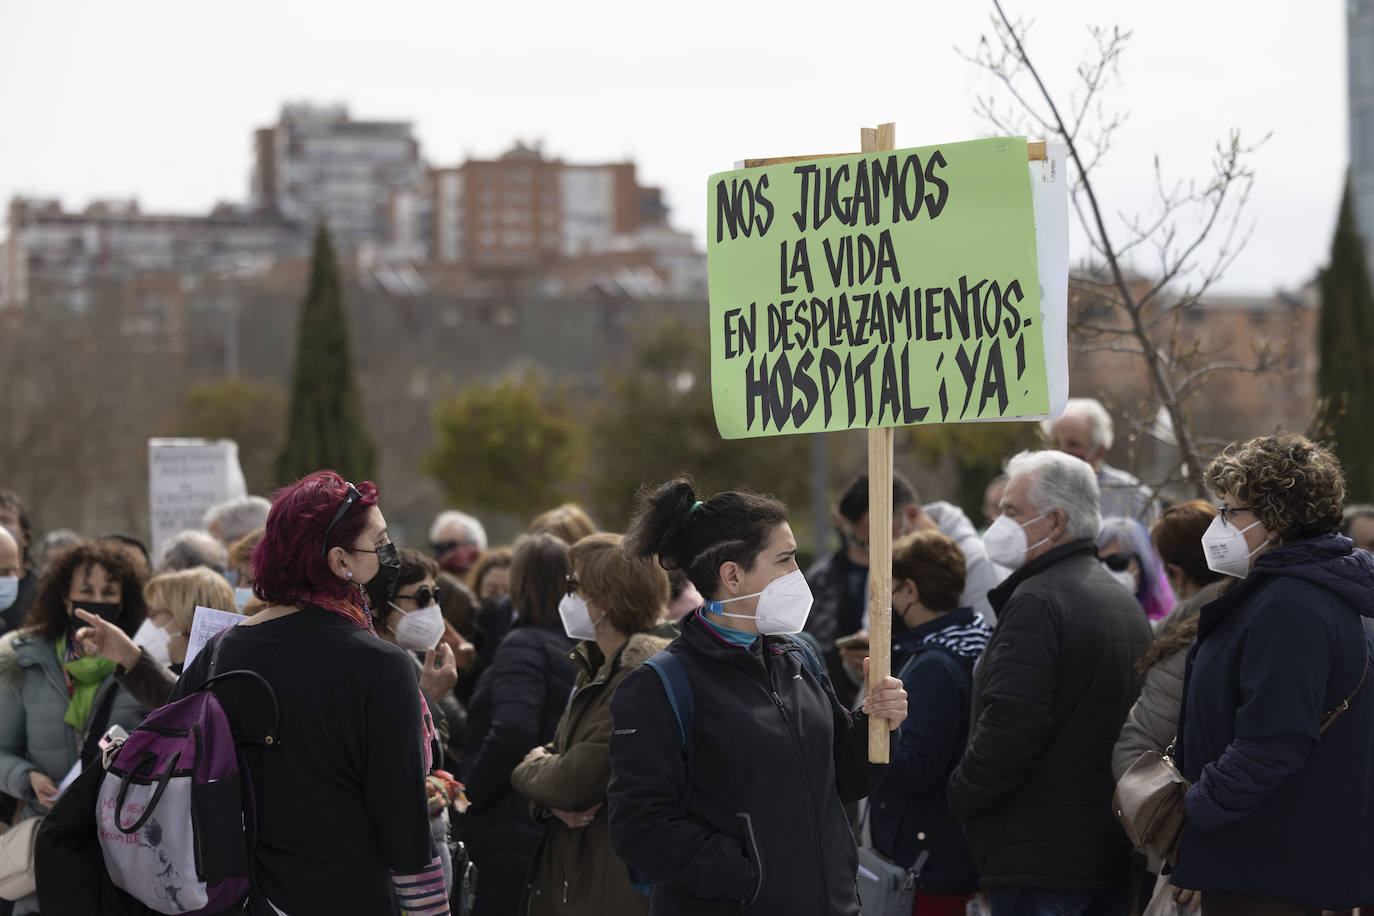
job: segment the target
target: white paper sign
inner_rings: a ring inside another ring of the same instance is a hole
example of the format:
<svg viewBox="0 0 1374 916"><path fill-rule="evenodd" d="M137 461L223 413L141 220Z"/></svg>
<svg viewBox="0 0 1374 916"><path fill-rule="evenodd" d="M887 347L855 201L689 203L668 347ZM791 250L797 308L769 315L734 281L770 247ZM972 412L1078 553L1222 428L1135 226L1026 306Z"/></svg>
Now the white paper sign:
<svg viewBox="0 0 1374 916"><path fill-rule="evenodd" d="M242 615L201 606L197 606L194 611L183 670L188 669L197 654L213 637L224 630L247 619Z"/></svg>
<svg viewBox="0 0 1374 916"><path fill-rule="evenodd" d="M153 557L158 556L166 539L186 529L199 529L205 511L219 502L246 495L246 486L238 458L237 444L232 440L184 439L149 439L149 468L150 522Z"/></svg>

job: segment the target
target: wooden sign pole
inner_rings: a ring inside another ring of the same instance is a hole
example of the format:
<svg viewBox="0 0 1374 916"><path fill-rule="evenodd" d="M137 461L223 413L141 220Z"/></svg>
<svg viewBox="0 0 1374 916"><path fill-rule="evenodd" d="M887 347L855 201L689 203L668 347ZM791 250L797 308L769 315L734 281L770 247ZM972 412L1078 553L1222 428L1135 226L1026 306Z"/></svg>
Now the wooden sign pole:
<svg viewBox="0 0 1374 916"><path fill-rule="evenodd" d="M891 610L893 446L895 430L891 427L868 429L869 553L870 603L869 610L869 667L866 687L870 690L889 676L891 668ZM890 730L886 719L870 718L869 723L869 761L875 763L889 763ZM885 123L878 127L861 129L861 153L895 149L895 123Z"/></svg>

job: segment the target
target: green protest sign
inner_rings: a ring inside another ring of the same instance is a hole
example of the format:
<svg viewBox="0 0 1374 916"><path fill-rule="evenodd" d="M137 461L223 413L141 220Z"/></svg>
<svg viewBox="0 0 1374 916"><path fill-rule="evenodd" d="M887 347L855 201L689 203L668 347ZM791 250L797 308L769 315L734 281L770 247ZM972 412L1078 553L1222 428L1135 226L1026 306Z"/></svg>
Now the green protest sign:
<svg viewBox="0 0 1374 916"><path fill-rule="evenodd" d="M993 419L1046 413L1049 406L1041 325L1034 222L1025 137L993 139L843 156L718 173L708 181L708 246L713 396L717 426L724 438Z"/></svg>

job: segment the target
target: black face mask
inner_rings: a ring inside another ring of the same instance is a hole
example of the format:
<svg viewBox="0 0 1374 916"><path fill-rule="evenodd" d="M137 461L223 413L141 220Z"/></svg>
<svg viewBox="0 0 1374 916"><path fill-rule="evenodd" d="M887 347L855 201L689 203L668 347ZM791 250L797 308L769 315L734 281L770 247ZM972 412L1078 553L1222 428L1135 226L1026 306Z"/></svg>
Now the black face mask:
<svg viewBox="0 0 1374 916"><path fill-rule="evenodd" d="M74 607L78 607L111 623L116 623L122 611L122 603L105 603L82 600L73 603ZM75 625L81 626L86 623L73 615Z"/></svg>
<svg viewBox="0 0 1374 916"><path fill-rule="evenodd" d="M394 544L387 543L376 550L380 570L364 585L369 605L375 613L381 611L393 595L401 570L401 565L397 549Z"/></svg>

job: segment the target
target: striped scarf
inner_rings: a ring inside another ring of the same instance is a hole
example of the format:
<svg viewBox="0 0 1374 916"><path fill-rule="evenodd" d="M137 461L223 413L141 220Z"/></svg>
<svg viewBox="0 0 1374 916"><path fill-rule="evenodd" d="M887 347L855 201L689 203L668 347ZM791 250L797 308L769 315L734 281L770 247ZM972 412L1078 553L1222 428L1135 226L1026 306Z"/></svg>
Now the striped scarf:
<svg viewBox="0 0 1374 916"><path fill-rule="evenodd" d="M993 631L981 614L975 614L972 620L965 624L943 628L927 636L922 642L926 644L939 645L960 656L976 660L985 648Z"/></svg>

